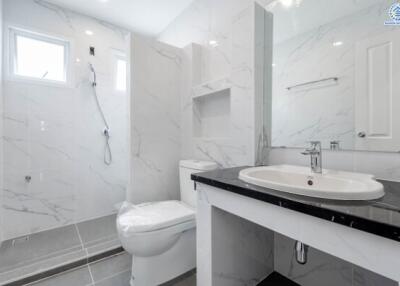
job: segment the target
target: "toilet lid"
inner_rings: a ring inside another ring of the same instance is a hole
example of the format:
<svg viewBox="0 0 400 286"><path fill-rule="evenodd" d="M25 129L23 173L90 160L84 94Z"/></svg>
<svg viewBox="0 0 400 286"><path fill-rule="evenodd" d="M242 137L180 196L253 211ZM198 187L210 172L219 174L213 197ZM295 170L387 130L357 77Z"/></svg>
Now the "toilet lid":
<svg viewBox="0 0 400 286"><path fill-rule="evenodd" d="M146 203L138 205L133 205L123 213L118 216L117 222L119 229L126 233L138 233L154 231L178 224L190 221L195 219L195 211L180 201L165 201L161 202Z"/></svg>

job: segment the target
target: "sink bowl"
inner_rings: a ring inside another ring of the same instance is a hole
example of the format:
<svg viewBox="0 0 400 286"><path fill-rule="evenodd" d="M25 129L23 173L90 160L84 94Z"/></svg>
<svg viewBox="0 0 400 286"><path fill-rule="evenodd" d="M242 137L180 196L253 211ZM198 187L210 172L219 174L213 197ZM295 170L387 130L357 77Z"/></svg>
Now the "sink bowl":
<svg viewBox="0 0 400 286"><path fill-rule="evenodd" d="M240 172L239 177L242 181L259 186L269 188L275 190L298 195L319 198L337 200L372 200L381 198L385 195L383 185L375 180L374 175L338 171L328 170L324 169L322 174L318 174L312 173L309 167L305 167L286 165L281 165L277 166L273 166L257 167L245 169Z"/></svg>

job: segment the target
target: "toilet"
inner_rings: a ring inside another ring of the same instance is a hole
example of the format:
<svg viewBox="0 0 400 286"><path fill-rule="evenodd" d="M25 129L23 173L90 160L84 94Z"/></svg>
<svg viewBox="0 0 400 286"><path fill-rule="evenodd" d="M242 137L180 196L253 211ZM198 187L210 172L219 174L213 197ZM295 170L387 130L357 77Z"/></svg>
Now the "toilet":
<svg viewBox="0 0 400 286"><path fill-rule="evenodd" d="M131 286L155 286L167 282L196 268L196 192L190 175L194 173L214 170L218 167L216 163L196 160L185 160L179 162L179 169L181 201L170 201L152 202L135 205L125 204L117 218L117 228L119 237L125 250L133 256Z"/></svg>

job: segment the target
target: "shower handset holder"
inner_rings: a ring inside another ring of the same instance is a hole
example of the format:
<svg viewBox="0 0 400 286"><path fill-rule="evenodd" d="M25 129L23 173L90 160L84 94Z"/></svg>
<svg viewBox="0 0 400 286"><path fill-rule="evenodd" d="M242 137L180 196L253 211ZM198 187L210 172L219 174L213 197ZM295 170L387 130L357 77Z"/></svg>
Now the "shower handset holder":
<svg viewBox="0 0 400 286"><path fill-rule="evenodd" d="M110 129L107 127L105 127L103 131L104 136L108 138L110 138Z"/></svg>

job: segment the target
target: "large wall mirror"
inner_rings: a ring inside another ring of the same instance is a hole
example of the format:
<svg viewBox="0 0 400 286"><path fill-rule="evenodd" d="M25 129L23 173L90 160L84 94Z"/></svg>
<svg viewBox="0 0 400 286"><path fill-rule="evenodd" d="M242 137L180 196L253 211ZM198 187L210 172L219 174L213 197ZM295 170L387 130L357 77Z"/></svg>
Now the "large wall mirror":
<svg viewBox="0 0 400 286"><path fill-rule="evenodd" d="M339 150L356 150L400 152L400 4L392 0L276 0L266 7L274 16L273 82L272 103L272 146L277 147L306 147L309 141L317 140L322 142L323 148Z"/></svg>

